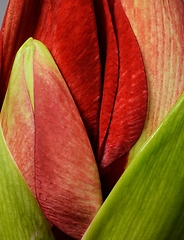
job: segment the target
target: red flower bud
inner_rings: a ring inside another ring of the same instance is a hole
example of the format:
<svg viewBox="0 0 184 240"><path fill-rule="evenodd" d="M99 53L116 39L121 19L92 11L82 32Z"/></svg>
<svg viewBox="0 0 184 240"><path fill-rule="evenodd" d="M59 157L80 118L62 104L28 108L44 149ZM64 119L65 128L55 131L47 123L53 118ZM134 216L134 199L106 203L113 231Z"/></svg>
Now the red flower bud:
<svg viewBox="0 0 184 240"><path fill-rule="evenodd" d="M4 136L10 151L22 173L40 204L45 215L51 223L55 225L70 236L80 239L92 220L102 203L101 190L98 171L93 153L86 131L76 106L68 88L64 80L50 54L44 45L35 40L29 39L21 48L18 52L15 60L7 92L2 109L2 125Z"/></svg>

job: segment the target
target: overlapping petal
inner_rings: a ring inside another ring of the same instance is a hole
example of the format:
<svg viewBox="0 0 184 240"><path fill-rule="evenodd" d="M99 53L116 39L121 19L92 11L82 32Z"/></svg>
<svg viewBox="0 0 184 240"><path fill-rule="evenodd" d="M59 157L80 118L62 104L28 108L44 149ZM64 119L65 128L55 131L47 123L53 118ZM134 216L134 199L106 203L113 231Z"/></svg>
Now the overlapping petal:
<svg viewBox="0 0 184 240"><path fill-rule="evenodd" d="M95 158L99 167L104 195L108 194L124 170L128 157L130 160L167 114L183 91L184 84L182 80L184 68L183 56L184 50L183 44L184 36L184 3L180 0L173 1L119 0L82 0L70 1L62 0L16 1L10 0L0 37L0 63L1 73L0 94L2 103L7 86L9 75L16 52L20 46L29 36L33 36L46 44L55 59L58 69L48 54L44 55L39 49L37 41L28 40L29 44L24 46L23 57L18 55L21 64L13 79L11 78L9 87L2 110L2 124L7 143L11 152L30 187L35 194L45 214L52 223L74 238L80 238L98 210L102 201L101 196L100 183ZM135 144L140 135L144 125L147 108L147 90L146 73L148 78L149 96L149 107L146 124L143 134L139 141ZM15 77L17 82L13 85Z"/></svg>
<svg viewBox="0 0 184 240"><path fill-rule="evenodd" d="M117 88L118 82L118 71L119 67L118 56L118 48L112 18L107 0L94 0L95 11L97 24L98 35L100 50L100 54L102 70L103 90L101 96L101 105L99 123L99 129L98 158L98 162L102 156L103 152L103 147L105 140L109 127L111 120Z"/></svg>
<svg viewBox="0 0 184 240"><path fill-rule="evenodd" d="M104 81L102 97L102 102L100 114L100 123L99 152L100 170L105 188L109 191L123 172L124 170L127 158L127 153L139 137L143 128L145 120L147 108L147 84L145 71L140 49L131 27L119 0L115 1L108 1L104 0L101 12L103 17L99 18L103 20L101 25L104 32L101 39L105 38L106 42L105 61Z"/></svg>
<svg viewBox="0 0 184 240"><path fill-rule="evenodd" d="M64 80L50 54L44 45L35 40L29 39L22 47L18 53L16 58L11 76L8 91L2 109L2 123L4 135L11 152L20 167L22 173L35 193L45 215L51 222L69 235L79 240L90 223L100 206L102 201L100 184L98 171L89 140L84 126L76 106L68 88ZM28 171L30 177L27 178L26 163L31 170Z"/></svg>
<svg viewBox="0 0 184 240"><path fill-rule="evenodd" d="M2 78L5 84L3 88L5 93L7 83L8 69L18 48L25 39L31 34L46 44L53 56L68 85L79 111L85 126L102 175L102 180L107 187L109 185L108 181L112 179L111 188L123 172L126 162L128 152L139 136L142 130L145 118L147 99L147 89L144 68L138 44L119 1L94 1L90 0L86 1L72 1L74 2L47 0L40 1L36 4L32 0L29 8L27 2L20 1L16 2L10 1L3 25L3 49L10 45L6 59L3 63L3 74L6 73ZM35 15L35 18L31 18L29 22L31 27L27 28L26 20L29 15ZM11 40L7 41L9 31L13 32ZM16 10L19 5L19 10L17 14Z"/></svg>
<svg viewBox="0 0 184 240"><path fill-rule="evenodd" d="M102 159L102 166L106 166L113 162L114 159L118 159L126 153L136 141L140 135L144 124L146 114L147 106L147 84L144 66L139 46L130 25L128 20L122 8L119 0L113 2L113 9L111 9L117 39L119 60L119 73L118 86L114 106L113 112L105 147L104 153Z"/></svg>
<svg viewBox="0 0 184 240"><path fill-rule="evenodd" d="M86 127L94 152L97 147L98 133L98 120L100 105L101 83L101 70L96 22L94 11L93 0L64 1L57 0L41 0L37 1L29 0L24 1L20 0L10 0L6 13L2 27L3 33L3 72L1 92L1 103L3 100L8 82L9 75L13 60L18 49L28 37L33 36L44 43L51 52L70 89Z"/></svg>
<svg viewBox="0 0 184 240"><path fill-rule="evenodd" d="M96 21L94 11L93 0L74 0L70 1L64 0L45 0L43 4L38 24L37 25L37 29L34 35L35 38L43 42L51 52L73 96L86 128L94 151L97 146L98 132L98 121L100 105L101 85L101 71L98 40L96 25Z"/></svg>
<svg viewBox="0 0 184 240"><path fill-rule="evenodd" d="M172 107L173 107L181 93L184 91L184 83L183 79L184 75L184 31L184 2L181 0L171 1L173 0L161 1L152 1L140 0L136 1L132 0L121 0L122 5L124 8L140 46L148 78L149 100L149 105L145 127L142 136L136 144L134 149L132 150L130 159L132 159L140 147L148 138L152 132L156 129Z"/></svg>

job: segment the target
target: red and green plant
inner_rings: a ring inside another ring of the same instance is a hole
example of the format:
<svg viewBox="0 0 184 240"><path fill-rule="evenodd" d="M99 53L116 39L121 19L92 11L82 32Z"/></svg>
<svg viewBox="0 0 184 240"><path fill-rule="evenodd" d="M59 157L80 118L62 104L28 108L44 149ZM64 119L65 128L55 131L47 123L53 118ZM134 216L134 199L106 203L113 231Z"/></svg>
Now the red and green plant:
<svg viewBox="0 0 184 240"><path fill-rule="evenodd" d="M184 180L184 156L182 147L184 139L183 119L184 115L184 58L184 4L182 0L159 0L158 2L141 0L78 0L74 1L58 0L10 0L5 15L0 34L0 102L1 108L0 119L1 125L0 150L1 172L0 193L0 235L2 240L15 239L75 239L92 240L167 239L181 240L184 236L184 196L183 192Z"/></svg>

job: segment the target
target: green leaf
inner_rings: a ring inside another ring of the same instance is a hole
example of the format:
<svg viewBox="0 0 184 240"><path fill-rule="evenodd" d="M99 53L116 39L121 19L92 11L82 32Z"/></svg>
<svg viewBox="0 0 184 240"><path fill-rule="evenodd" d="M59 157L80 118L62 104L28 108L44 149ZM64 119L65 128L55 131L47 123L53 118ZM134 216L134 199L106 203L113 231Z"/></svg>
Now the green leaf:
<svg viewBox="0 0 184 240"><path fill-rule="evenodd" d="M149 139L138 154L134 158L114 188L84 235L82 239L87 240L98 239L103 240L140 240L179 240L184 239L184 151L184 92L175 106L170 112L159 127Z"/></svg>
<svg viewBox="0 0 184 240"><path fill-rule="evenodd" d="M11 155L4 139L1 126L0 127L0 190L0 239L3 240L52 240L54 239L47 221L44 216L36 200L32 194L13 159Z"/></svg>

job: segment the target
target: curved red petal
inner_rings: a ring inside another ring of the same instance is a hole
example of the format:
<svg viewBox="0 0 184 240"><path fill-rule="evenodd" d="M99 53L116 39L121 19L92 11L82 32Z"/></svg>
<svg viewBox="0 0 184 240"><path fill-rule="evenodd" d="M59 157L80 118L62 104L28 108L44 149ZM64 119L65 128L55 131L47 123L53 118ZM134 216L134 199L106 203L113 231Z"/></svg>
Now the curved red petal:
<svg viewBox="0 0 184 240"><path fill-rule="evenodd" d="M117 89L119 64L118 59L118 49L117 42L111 15L108 3L106 0L101 1L97 0L95 2L94 0L96 15L98 31L99 44L101 52L100 52L103 75L102 74L103 80L103 86L101 100L100 118L99 127L99 136L98 157L98 161L103 153L103 149L104 145L107 135L112 115Z"/></svg>
<svg viewBox="0 0 184 240"><path fill-rule="evenodd" d="M102 169L108 166L115 161L120 158L124 159L123 155L127 153L139 137L142 131L146 117L147 105L147 84L144 66L139 46L119 0L110 1L110 5L112 16L113 16L114 26L117 38L119 55L119 72L118 87L111 121L106 140L100 166ZM122 167L124 164L122 161ZM123 173L123 167L122 168Z"/></svg>
<svg viewBox="0 0 184 240"><path fill-rule="evenodd" d="M51 0L49 1L44 1L36 33L34 35L35 38L41 40L48 48L51 52L71 92L83 120L94 150L97 146L98 128L98 120L100 104L101 78L101 69L99 55L99 50L95 16L93 2L92 0Z"/></svg>

